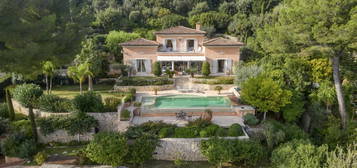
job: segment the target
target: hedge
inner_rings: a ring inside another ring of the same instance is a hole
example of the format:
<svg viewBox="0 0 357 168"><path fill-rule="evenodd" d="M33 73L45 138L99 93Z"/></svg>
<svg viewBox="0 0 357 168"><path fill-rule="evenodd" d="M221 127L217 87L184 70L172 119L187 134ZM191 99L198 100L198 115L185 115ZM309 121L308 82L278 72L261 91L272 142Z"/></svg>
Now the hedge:
<svg viewBox="0 0 357 168"><path fill-rule="evenodd" d="M173 81L168 78L164 77L122 77L118 79L116 83L117 86L140 86L157 85L166 85L173 84Z"/></svg>

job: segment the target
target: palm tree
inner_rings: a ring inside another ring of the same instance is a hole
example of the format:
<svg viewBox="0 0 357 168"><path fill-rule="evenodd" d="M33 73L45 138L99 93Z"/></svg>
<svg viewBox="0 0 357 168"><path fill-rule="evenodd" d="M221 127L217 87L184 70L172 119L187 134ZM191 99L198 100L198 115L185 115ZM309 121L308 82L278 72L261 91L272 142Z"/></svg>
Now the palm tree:
<svg viewBox="0 0 357 168"><path fill-rule="evenodd" d="M85 80L87 76L93 76L93 74L90 70L90 64L88 63L83 63L76 66L74 66L68 67L68 71L67 72L68 76L75 80L75 81L79 82L80 86L80 94L82 94L82 84L84 80Z"/></svg>
<svg viewBox="0 0 357 168"><path fill-rule="evenodd" d="M52 87L52 79L55 73L56 66L55 66L53 62L49 61L45 61L44 63L43 61L42 68L43 74L45 75L46 85L46 90L47 94L50 94ZM49 80L49 76L50 78L50 83Z"/></svg>

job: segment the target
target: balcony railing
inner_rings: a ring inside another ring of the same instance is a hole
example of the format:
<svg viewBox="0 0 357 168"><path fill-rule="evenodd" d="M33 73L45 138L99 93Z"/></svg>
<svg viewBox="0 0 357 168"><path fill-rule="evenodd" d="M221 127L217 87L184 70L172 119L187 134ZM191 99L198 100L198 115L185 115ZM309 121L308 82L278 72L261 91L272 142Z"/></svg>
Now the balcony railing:
<svg viewBox="0 0 357 168"><path fill-rule="evenodd" d="M158 52L162 52L175 53L202 53L202 49L200 48L196 50L194 48L183 50L173 50L173 48L171 48L159 47L158 50Z"/></svg>

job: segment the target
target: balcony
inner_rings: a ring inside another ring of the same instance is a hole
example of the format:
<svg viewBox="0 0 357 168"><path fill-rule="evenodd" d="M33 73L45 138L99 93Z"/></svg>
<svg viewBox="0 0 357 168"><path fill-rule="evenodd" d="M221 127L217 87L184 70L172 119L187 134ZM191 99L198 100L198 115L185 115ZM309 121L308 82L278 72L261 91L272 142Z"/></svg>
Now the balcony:
<svg viewBox="0 0 357 168"><path fill-rule="evenodd" d="M175 50L172 48L159 47L157 51L157 52L162 53L203 53L201 46L200 48L199 46L197 50L193 48L185 49L187 48L179 50Z"/></svg>

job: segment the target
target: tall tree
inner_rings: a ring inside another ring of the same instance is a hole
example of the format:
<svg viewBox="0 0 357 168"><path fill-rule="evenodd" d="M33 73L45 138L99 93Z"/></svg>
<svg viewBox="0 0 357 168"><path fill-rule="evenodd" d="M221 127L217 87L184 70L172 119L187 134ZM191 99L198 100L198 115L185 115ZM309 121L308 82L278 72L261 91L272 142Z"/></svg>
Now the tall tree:
<svg viewBox="0 0 357 168"><path fill-rule="evenodd" d="M75 80L75 81L79 82L80 86L80 94L84 93L83 92L82 84L86 77L94 75L93 74L90 70L90 64L88 63L83 63L76 66L74 66L68 67L68 71L67 72L68 76Z"/></svg>
<svg viewBox="0 0 357 168"><path fill-rule="evenodd" d="M327 1L323 0L292 0L290 1L285 1L283 6L279 7L277 22L274 23L265 27L263 31L258 31L258 40L261 40L263 49L269 54L280 53L300 53L305 50L313 49L329 58L332 63L333 75L333 80L335 87L337 100L339 107L339 112L342 120L342 125L345 129L347 122L347 117L343 92L341 82L342 80L340 74L340 62L341 60L352 56L352 54L357 48L356 42L357 38L357 12L356 1L352 0L331 0Z"/></svg>
<svg viewBox="0 0 357 168"><path fill-rule="evenodd" d="M2 0L0 3L0 47L0 70L4 72L12 72L19 73L27 77L34 78L41 73L41 62L48 60L53 60L57 65L62 65L70 62L80 45L81 40L86 31L86 26L88 26L88 22L85 18L85 12L82 12L83 6L79 3L75 6L70 1L56 0Z"/></svg>

